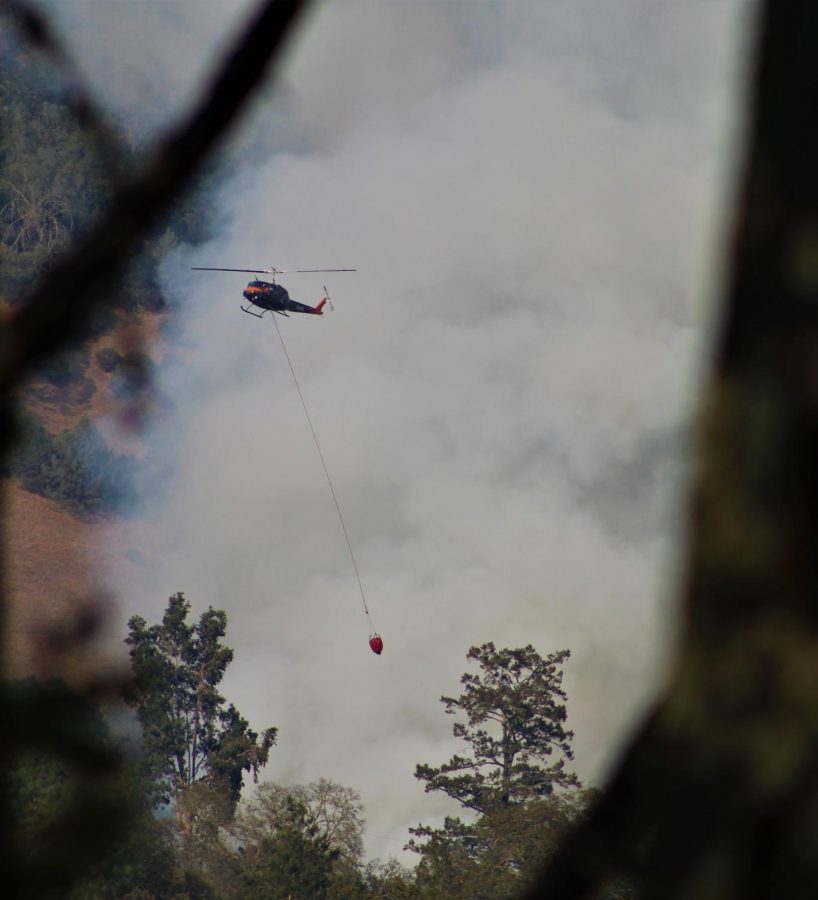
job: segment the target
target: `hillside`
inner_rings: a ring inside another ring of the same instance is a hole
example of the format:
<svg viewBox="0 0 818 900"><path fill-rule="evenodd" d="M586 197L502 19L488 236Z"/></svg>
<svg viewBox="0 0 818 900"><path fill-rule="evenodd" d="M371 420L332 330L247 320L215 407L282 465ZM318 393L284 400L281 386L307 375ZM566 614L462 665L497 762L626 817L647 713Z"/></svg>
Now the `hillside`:
<svg viewBox="0 0 818 900"><path fill-rule="evenodd" d="M7 510L6 554L8 562L6 569L9 597L7 674L15 678L35 674L42 677L58 672L64 677L82 679L100 666L102 649L89 656L87 642L65 641L71 636L93 638L91 625L104 629L111 602L101 574L109 571L136 580L139 576L140 543L144 547L147 529L143 524L112 520L83 521L74 517L53 501L25 491L13 482L6 482L4 498Z"/></svg>
<svg viewBox="0 0 818 900"><path fill-rule="evenodd" d="M127 565L128 535L139 530L137 524L112 521L111 512L121 500L135 495L136 458L146 453L137 429L155 400L150 391L151 372L167 352L160 334L165 316L159 267L168 252L181 244L195 244L209 236L208 196L219 164L215 161L151 236L134 242L128 267L122 271L105 309L99 309L91 325L95 336L74 351L49 360L18 394L20 437L0 473L14 478L4 483L7 512L6 562L10 575L11 670L17 674L38 670L46 630L63 620L79 599L99 590L96 574L108 565ZM147 136L109 121L105 139L89 125L82 106L59 66L49 65L10 28L0 29L0 110L3 124L0 146L0 317L15 316L16 306L53 262L72 249L109 205L115 185L129 177ZM113 529L120 552L103 548Z"/></svg>
<svg viewBox="0 0 818 900"><path fill-rule="evenodd" d="M107 334L89 340L83 348L88 351L89 361L83 372L81 381L63 386L54 386L41 379L33 379L23 392L26 407L37 415L51 434L57 434L63 430L75 427L85 415L104 428L106 439L115 453L138 453L139 445L134 432L134 440L123 444L121 438L116 438L113 429L105 429L104 423L108 418L122 415L122 404L112 391L111 374L103 369L96 356L100 351L113 350L123 356L131 352L147 353L154 362L161 362L168 349L160 334L166 316L143 311L121 315L118 324Z"/></svg>
<svg viewBox="0 0 818 900"><path fill-rule="evenodd" d="M92 666L86 649L54 654L54 637L77 629L92 609L103 614L109 605L103 573L113 573L133 581L139 578L139 564L150 541L150 526L112 516L77 517L56 501L24 489L17 481L4 481L7 527L5 552L9 602L7 674L17 677L32 674L44 675L57 670L80 678ZM167 349L160 335L163 316L146 313L124 316L113 332L88 343L90 362L82 374L82 381L57 390L43 381L33 381L24 392L25 406L39 417L51 435L75 427L84 416L94 421L114 454L141 455L144 451L137 431L121 428L123 416L129 416L129 408L111 391L111 377L96 361L97 351L111 347L122 353L138 348L143 353L149 348L152 360L160 361ZM99 665L99 653L95 653L95 665Z"/></svg>

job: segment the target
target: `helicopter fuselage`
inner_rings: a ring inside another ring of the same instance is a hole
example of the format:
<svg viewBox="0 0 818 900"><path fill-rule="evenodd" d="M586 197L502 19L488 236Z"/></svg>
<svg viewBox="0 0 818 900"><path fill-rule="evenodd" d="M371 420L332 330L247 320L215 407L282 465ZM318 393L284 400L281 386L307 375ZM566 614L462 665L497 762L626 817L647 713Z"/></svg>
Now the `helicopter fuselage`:
<svg viewBox="0 0 818 900"><path fill-rule="evenodd" d="M282 285L257 280L249 282L242 296L252 305L262 310L262 313L256 313L243 306L243 310L253 315L262 315L267 311L277 312L286 315L290 312L323 315L322 309L327 300L321 300L317 306L312 307L291 299L287 290Z"/></svg>

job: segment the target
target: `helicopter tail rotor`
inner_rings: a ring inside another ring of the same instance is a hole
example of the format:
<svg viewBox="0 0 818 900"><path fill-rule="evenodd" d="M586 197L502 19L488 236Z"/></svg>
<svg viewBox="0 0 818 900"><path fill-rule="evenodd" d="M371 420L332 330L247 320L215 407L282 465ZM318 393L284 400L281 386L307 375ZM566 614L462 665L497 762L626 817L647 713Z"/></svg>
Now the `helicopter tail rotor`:
<svg viewBox="0 0 818 900"><path fill-rule="evenodd" d="M328 291L326 285L324 285L324 298L329 305L330 310L334 312L334 306L329 296Z"/></svg>

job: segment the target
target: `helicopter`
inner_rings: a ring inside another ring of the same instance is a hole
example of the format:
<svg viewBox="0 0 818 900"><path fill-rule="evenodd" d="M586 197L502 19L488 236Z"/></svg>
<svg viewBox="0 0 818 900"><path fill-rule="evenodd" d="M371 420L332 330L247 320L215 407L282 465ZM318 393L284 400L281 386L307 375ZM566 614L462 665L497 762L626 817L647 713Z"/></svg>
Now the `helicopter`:
<svg viewBox="0 0 818 900"><path fill-rule="evenodd" d="M206 271L239 272L270 276L270 281L254 280L249 282L242 294L248 305L241 304L241 310L260 319L267 311L289 317L289 312L322 315L324 306L329 303L330 309L334 309L325 285L324 295L315 307L290 299L288 291L281 285L276 283L276 277L280 275L301 273L354 272L358 270L349 268L335 269L279 270L273 267L262 269L247 269L204 267L192 267L193 270ZM262 311L256 313L253 307Z"/></svg>

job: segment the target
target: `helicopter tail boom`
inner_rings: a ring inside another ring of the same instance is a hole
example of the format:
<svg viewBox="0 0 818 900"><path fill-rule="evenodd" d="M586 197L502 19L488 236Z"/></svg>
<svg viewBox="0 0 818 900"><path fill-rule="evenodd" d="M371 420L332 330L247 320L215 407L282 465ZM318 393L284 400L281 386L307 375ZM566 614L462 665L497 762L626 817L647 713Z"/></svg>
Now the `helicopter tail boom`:
<svg viewBox="0 0 818 900"><path fill-rule="evenodd" d="M314 307L313 312L318 315L323 315L323 309L327 302L327 298L325 297Z"/></svg>

